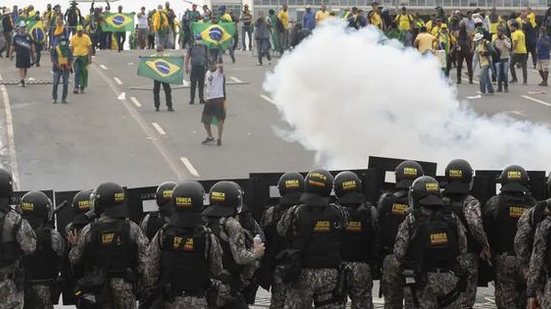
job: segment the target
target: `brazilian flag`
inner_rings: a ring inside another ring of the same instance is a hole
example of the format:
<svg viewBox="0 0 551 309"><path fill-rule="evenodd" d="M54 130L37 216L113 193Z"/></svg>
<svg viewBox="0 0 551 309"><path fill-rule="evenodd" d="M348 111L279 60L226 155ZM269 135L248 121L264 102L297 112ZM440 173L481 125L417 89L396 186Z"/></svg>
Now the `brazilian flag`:
<svg viewBox="0 0 551 309"><path fill-rule="evenodd" d="M41 44L45 42L47 35L42 21L40 20L31 20L27 22L27 30L31 37L34 42Z"/></svg>
<svg viewBox="0 0 551 309"><path fill-rule="evenodd" d="M138 75L161 82L180 85L183 84L184 74L183 72L184 58L180 56L151 56L147 57L140 57L140 63L138 67Z"/></svg>
<svg viewBox="0 0 551 309"><path fill-rule="evenodd" d="M105 23L102 30L106 32L130 32L134 31L134 13L109 13L105 15Z"/></svg>
<svg viewBox="0 0 551 309"><path fill-rule="evenodd" d="M203 43L210 48L219 48L224 50L232 46L232 39L236 31L234 23L221 22L214 24L210 22L192 22L192 30L194 37L199 34L202 38Z"/></svg>

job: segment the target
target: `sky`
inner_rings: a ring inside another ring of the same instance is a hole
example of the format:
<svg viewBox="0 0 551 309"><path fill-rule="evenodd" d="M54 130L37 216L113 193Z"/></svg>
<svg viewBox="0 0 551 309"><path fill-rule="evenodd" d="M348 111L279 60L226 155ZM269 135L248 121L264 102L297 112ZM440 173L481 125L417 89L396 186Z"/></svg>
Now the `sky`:
<svg viewBox="0 0 551 309"><path fill-rule="evenodd" d="M10 8L17 4L20 7L25 6L32 3L35 7L35 9L41 12L45 9L47 4L50 3L53 5L60 4L64 12L69 6L70 0L0 0L0 6L6 6ZM166 0L121 0L110 4L113 11L119 5L123 5L123 12L138 12L141 6L145 6L149 10L155 8L160 4L164 4ZM191 4L187 3L182 0L169 0L171 6L175 11L177 15L182 14L186 8L191 8ZM91 2L82 2L78 4L83 15L89 11ZM101 6L105 7L105 2L100 1L96 1L96 6ZM201 6L204 0L200 0L198 1L192 1Z"/></svg>

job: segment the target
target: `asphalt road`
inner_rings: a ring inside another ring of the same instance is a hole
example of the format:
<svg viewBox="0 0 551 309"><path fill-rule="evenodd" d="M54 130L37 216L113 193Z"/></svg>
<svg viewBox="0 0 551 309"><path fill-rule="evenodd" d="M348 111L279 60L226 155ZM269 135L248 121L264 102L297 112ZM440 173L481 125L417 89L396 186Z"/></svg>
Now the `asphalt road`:
<svg viewBox="0 0 551 309"><path fill-rule="evenodd" d="M200 120L202 105L189 105L189 88L173 89L174 113L166 112L163 95L161 112L154 112L152 96L152 81L136 76L138 57L149 52L127 51L121 52L99 51L90 70L90 85L85 94L69 95L69 105L51 104L51 85L0 86L0 163L16 169L20 189L40 189L73 190L93 187L104 181L115 181L128 186L150 186L168 180L242 178L253 172L307 170L315 164L314 154L296 143L290 143L279 137L276 131L289 128L281 120L262 88L265 73L273 68L267 65L259 67L250 53L237 53L237 64L231 64L226 58L225 73L228 81L235 84L228 85L228 114L224 135L224 143L221 147L200 145L205 136ZM464 83L457 86L457 97L471 105L477 113L489 115L504 112L515 118L548 124L551 114L551 97L547 88L535 86L540 82L537 72L529 70L529 86L510 85L511 92L481 97L477 95L478 86ZM49 80L51 75L48 56L44 55L41 68L31 68L29 77L38 80ZM0 58L0 74L4 80L17 80L17 71L9 60ZM492 308L492 289L480 289L476 308ZM258 304L266 306L270 297L265 291L258 294ZM382 300L376 298L375 303L381 304Z"/></svg>

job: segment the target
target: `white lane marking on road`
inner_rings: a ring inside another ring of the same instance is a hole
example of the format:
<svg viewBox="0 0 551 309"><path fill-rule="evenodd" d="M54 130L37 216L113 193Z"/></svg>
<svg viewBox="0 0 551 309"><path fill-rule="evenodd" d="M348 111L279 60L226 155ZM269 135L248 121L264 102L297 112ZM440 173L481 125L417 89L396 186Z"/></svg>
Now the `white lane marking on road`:
<svg viewBox="0 0 551 309"><path fill-rule="evenodd" d="M0 90L4 107L6 122L8 141L9 152L11 169L12 176L14 189L19 189L19 175L17 161L15 145L14 131L13 124L13 119L11 111L11 107L9 99L7 90L5 85L0 85ZM0 80L3 80L3 78L0 73Z"/></svg>
<svg viewBox="0 0 551 309"><path fill-rule="evenodd" d="M130 100L138 107L142 107L141 103L138 101L136 97L130 97Z"/></svg>
<svg viewBox="0 0 551 309"><path fill-rule="evenodd" d="M523 112L519 111L506 111L508 112L504 112L504 114L512 115L516 115L521 117L525 117L525 114Z"/></svg>
<svg viewBox="0 0 551 309"><path fill-rule="evenodd" d="M116 98L119 100L126 100L126 94L127 93L123 92Z"/></svg>
<svg viewBox="0 0 551 309"><path fill-rule="evenodd" d="M234 76L231 76L230 79L237 83L243 83L243 81Z"/></svg>
<svg viewBox="0 0 551 309"><path fill-rule="evenodd" d="M170 168L175 174L180 181L188 177L188 173L181 165L176 158L163 144L159 139L153 137L155 133L147 121L146 122L136 109L131 106L128 100L121 101L122 102L131 116L141 128L145 134L147 140L151 141ZM113 81L101 70L95 65L92 66L96 72L111 89L113 93L117 94L119 91Z"/></svg>
<svg viewBox="0 0 551 309"><path fill-rule="evenodd" d="M104 70L109 70L105 65L101 64L100 63L100 67Z"/></svg>
<svg viewBox="0 0 551 309"><path fill-rule="evenodd" d="M158 123L154 122L152 124L153 126L160 135L166 135L166 132L164 130Z"/></svg>
<svg viewBox="0 0 551 309"><path fill-rule="evenodd" d="M122 85L123 84L121 80L119 78L115 77L113 78L115 82L119 85Z"/></svg>
<svg viewBox="0 0 551 309"><path fill-rule="evenodd" d="M198 172L195 168L191 163L189 159L185 157L181 157L180 159L182 162L193 176L198 177L200 176Z"/></svg>
<svg viewBox="0 0 551 309"><path fill-rule="evenodd" d="M548 103L538 99L525 95L521 95L521 97L532 101L546 106L551 107L551 103Z"/></svg>
<svg viewBox="0 0 551 309"><path fill-rule="evenodd" d="M261 98L269 102L270 103L275 104L275 101L269 97L265 95L260 95Z"/></svg>

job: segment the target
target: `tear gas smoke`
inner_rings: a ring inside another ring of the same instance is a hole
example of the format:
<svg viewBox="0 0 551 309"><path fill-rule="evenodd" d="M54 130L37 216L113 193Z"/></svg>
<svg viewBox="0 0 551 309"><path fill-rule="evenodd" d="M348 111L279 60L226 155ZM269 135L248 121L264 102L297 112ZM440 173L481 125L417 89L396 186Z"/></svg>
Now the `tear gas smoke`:
<svg viewBox="0 0 551 309"><path fill-rule="evenodd" d="M520 164L529 169L547 169L550 165L548 161L551 155L551 132L548 128L525 121L519 121L503 115L489 117L476 114L468 105L457 100L454 89L443 80L439 64L434 57L424 57L412 49L403 49L394 41L385 41L377 30L348 31L342 23L335 22L319 29L292 52L283 57L272 73L268 74L264 87L271 95L283 118L293 128L285 135L292 140L300 142L305 148L316 151L319 163L329 168L360 168L366 166L369 155L416 159L438 162L442 169L451 159L460 158L468 160L475 168L498 169L510 164Z"/></svg>

